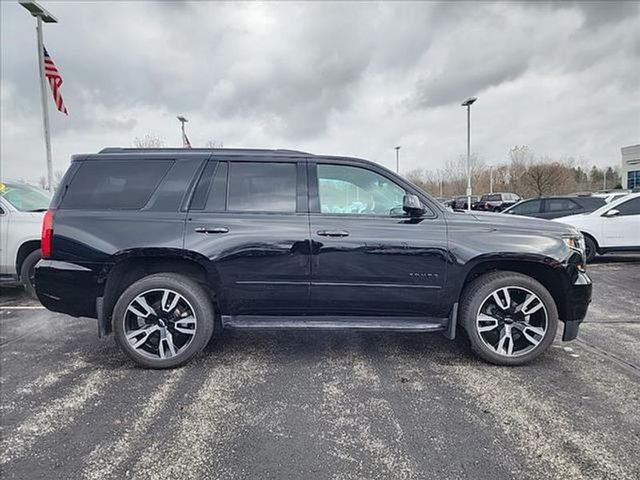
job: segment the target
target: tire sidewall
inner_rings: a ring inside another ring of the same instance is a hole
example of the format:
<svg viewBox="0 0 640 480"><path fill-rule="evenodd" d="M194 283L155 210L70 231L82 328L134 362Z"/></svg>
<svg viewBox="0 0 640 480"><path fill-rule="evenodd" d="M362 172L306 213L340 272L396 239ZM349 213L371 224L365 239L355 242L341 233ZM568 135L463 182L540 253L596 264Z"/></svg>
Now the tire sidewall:
<svg viewBox="0 0 640 480"><path fill-rule="evenodd" d="M112 326L116 342L122 351L138 364L148 368L161 369L177 367L185 363L202 351L212 337L215 319L215 311L207 293L200 284L184 276L171 274L156 274L144 278L134 283L123 292L115 305L112 316ZM131 301L137 296L149 290L162 288L171 289L183 296L191 304L197 319L196 334L188 347L176 356L168 359L154 359L141 355L129 345L125 335L124 322L126 310Z"/></svg>
<svg viewBox="0 0 640 480"><path fill-rule="evenodd" d="M591 262L596 257L597 251L597 247L595 242L592 238L588 236L584 236L585 240L585 246L586 250L585 254L586 260L587 263Z"/></svg>
<svg viewBox="0 0 640 480"><path fill-rule="evenodd" d="M501 365L520 365L530 362L542 354L554 341L558 325L558 312L554 299L545 287L533 278L517 273L503 272L499 274L489 274L476 279L469 288L472 298L465 298L463 302L462 315L462 323L472 348L474 352L489 362ZM547 330L544 338L534 349L522 355L515 357L506 357L498 354L486 346L484 342L476 328L476 314L487 297L494 291L504 287L521 287L531 291L541 299L547 312Z"/></svg>
<svg viewBox="0 0 640 480"><path fill-rule="evenodd" d="M24 288L28 295L32 298L37 299L35 287L35 283L31 282L30 274L32 270L41 258L41 249L36 249L27 256L22 263L20 269L20 280Z"/></svg>

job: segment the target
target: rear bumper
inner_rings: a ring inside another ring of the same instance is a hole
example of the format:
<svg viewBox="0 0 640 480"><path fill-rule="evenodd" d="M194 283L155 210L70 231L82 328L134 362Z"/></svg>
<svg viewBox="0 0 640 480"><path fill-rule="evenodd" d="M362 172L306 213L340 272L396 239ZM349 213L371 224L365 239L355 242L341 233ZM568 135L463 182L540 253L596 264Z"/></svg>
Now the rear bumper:
<svg viewBox="0 0 640 480"><path fill-rule="evenodd" d="M99 280L99 273L85 266L67 262L51 260L41 260L37 265L35 270L36 292L40 301L47 309L77 317L84 317L97 318L96 299L102 295L103 286Z"/></svg>
<svg viewBox="0 0 640 480"><path fill-rule="evenodd" d="M579 326L586 316L588 308L592 298L592 282L590 278L586 273L578 272L577 276L567 293L564 314L562 320L565 324L563 334L563 341L567 341L575 339L578 334Z"/></svg>

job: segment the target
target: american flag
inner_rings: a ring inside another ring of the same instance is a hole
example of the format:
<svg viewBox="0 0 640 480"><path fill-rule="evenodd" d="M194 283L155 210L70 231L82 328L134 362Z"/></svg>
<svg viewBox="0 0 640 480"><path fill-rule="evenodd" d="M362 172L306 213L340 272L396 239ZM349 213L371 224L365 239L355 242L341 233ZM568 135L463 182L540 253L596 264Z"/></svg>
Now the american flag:
<svg viewBox="0 0 640 480"><path fill-rule="evenodd" d="M183 148L192 148L192 146L186 134L183 129L182 133L183 141Z"/></svg>
<svg viewBox="0 0 640 480"><path fill-rule="evenodd" d="M65 105L60 91L63 80L55 64L43 45L44 57L44 66L45 76L48 80L50 85L54 101L58 110L68 116L68 111Z"/></svg>

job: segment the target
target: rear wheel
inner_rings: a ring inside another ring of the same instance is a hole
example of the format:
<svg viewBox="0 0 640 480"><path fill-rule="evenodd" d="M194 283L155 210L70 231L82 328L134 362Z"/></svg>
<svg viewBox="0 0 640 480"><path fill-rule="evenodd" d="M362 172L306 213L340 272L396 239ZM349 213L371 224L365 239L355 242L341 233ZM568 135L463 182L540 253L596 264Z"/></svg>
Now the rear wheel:
<svg viewBox="0 0 640 480"><path fill-rule="evenodd" d="M465 289L460 307L460 321L468 337L473 351L484 360L501 365L520 365L530 362L542 354L552 343L556 333L558 321L558 312L553 298L546 288L533 278L514 272L493 272L477 278Z"/></svg>
<svg viewBox="0 0 640 480"><path fill-rule="evenodd" d="M208 294L202 286L190 278L176 274L162 273L146 277L136 282L126 289L115 306L112 318L116 342L123 351L137 363L145 367L159 369L176 367L185 363L201 351L211 339L214 327L215 317L214 309Z"/></svg>
<svg viewBox="0 0 640 480"><path fill-rule="evenodd" d="M20 280L26 291L31 298L37 299L35 288L35 266L41 258L41 250L37 249L27 256L22 263L20 270Z"/></svg>
<svg viewBox="0 0 640 480"><path fill-rule="evenodd" d="M597 246L594 240L590 237L585 235L584 237L585 243L585 249L586 259L587 263L592 262L595 257L596 257L597 251Z"/></svg>

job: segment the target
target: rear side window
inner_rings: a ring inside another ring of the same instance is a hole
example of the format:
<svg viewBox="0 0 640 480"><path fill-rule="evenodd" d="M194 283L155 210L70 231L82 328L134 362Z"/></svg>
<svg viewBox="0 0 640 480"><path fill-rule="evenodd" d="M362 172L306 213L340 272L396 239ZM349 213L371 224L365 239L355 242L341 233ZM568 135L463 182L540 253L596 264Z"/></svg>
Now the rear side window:
<svg viewBox="0 0 640 480"><path fill-rule="evenodd" d="M104 160L97 161L85 161L74 176L63 199L61 207L69 209L102 210L129 209L139 209L144 207L172 165L173 160L146 160L142 161Z"/></svg>
<svg viewBox="0 0 640 480"><path fill-rule="evenodd" d="M274 163L230 162L229 166L228 197L227 210L232 211L280 212L296 212L297 175L296 163Z"/></svg>

